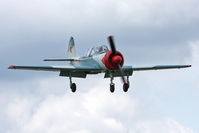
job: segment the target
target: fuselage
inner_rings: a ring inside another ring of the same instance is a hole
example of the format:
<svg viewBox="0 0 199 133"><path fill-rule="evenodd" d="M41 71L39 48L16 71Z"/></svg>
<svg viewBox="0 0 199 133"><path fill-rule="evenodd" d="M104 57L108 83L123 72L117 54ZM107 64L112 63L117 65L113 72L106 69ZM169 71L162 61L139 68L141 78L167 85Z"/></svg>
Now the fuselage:
<svg viewBox="0 0 199 133"><path fill-rule="evenodd" d="M71 65L76 66L93 66L100 69L107 70L106 66L103 64L102 60L104 57L106 53L104 53L100 54L91 56L84 56L79 58L80 61L76 61L69 64Z"/></svg>
<svg viewBox="0 0 199 133"><path fill-rule="evenodd" d="M118 51L117 51L116 55L113 56L112 53L112 51L107 51L107 52L95 54L91 56L84 56L77 59L80 61L73 61L69 63L73 66L81 66L86 67L90 66L94 67L103 71L110 70L114 70L118 68L118 67L119 66L115 65L119 63L121 67L122 67L124 63L124 59L122 54ZM115 57L117 58L114 58Z"/></svg>
<svg viewBox="0 0 199 133"><path fill-rule="evenodd" d="M111 49L110 51L107 46L103 45L101 46L92 48L87 52L86 56L80 57L81 58L76 58L76 60L70 62L70 66L71 65L75 67L76 66L89 67L89 66L93 67L102 71L111 70L115 70L119 68L117 67L122 67L124 63L124 59L122 54L118 51L114 51L116 52L114 54Z"/></svg>

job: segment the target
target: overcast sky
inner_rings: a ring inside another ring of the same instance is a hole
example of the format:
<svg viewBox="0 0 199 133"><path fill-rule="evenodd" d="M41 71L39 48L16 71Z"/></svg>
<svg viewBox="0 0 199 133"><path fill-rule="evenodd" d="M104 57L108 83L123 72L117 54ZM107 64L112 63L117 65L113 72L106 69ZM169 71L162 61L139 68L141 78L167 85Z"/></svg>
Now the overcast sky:
<svg viewBox="0 0 199 133"><path fill-rule="evenodd" d="M198 125L199 121L199 73L198 69L199 65L199 0L169 0L165 1L159 0L68 0L0 0L0 67L0 132L5 133L64 133L68 132L75 133L108 133L112 132L123 133L198 133L199 129ZM70 90L68 78L58 77L59 73L53 72L17 71L6 69L10 65L64 65L64 62L54 63L55 62L48 63L41 61L45 58L65 58L68 43L70 36L74 37L78 54L83 55L89 47L107 44L107 36L113 35L115 39L116 47L123 53L126 65L141 66L180 64L192 64L192 68L176 70L137 72L130 78L131 86L127 94L122 91L122 85L120 79L115 79L116 86L116 90L113 94L109 92L109 79L103 79L103 74L88 76L88 79L73 79L77 84L77 92L73 94Z"/></svg>

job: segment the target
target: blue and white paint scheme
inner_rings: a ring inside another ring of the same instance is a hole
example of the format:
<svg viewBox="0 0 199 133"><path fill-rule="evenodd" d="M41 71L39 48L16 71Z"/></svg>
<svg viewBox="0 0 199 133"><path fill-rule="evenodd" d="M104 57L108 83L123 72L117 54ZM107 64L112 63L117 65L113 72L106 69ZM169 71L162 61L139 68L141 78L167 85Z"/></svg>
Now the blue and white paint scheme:
<svg viewBox="0 0 199 133"><path fill-rule="evenodd" d="M129 87L129 76L132 76L133 72L136 71L154 70L171 69L184 68L191 67L191 65L162 65L145 67L141 67L123 66L124 62L124 58L122 54L118 51L116 50L112 35L108 37L108 38L111 50L110 51L106 45L91 48L87 53L85 56L79 57L78 56L75 47L75 43L73 37L71 37L69 43L68 47L67 54L68 57L63 59L44 59L44 61L64 61L69 62L69 65L65 66L19 66L13 65L8 67L8 69L17 69L28 70L49 71L56 71L60 72L59 76L62 76L69 77L70 81L70 85L72 92L76 92L76 84L71 82L73 77L78 78L86 78L87 74L92 74L105 73L104 78L110 78L111 80L110 87L110 91L114 93L115 87L113 81L114 76L115 77L121 77L123 82L123 88L124 92L127 92Z"/></svg>

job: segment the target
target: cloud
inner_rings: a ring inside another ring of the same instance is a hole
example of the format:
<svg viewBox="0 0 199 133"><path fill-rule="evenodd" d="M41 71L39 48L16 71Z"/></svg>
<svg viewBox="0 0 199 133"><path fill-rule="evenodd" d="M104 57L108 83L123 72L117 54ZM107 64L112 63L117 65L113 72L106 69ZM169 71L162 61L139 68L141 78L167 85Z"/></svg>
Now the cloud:
<svg viewBox="0 0 199 133"><path fill-rule="evenodd" d="M0 92L0 125L2 126L0 132L33 132L76 132L80 133L99 132L163 132L171 132L190 133L193 131L186 127L198 127L197 122L194 118L198 115L198 78L198 41L191 40L198 40L198 0L169 0L165 1L157 0L143 0L137 1L133 0L101 1L89 0L83 1L77 0L73 1L57 0L39 1L9 0L7 1L0 1L0 15L1 19L0 26L1 31L0 50L1 71ZM43 65L40 60L47 57L64 57L66 49L65 38L75 35L76 39L77 49L85 50L89 46L107 43L106 37L110 34L116 35L117 47L121 49L128 64L183 64L185 63L194 65L191 69L187 69L172 71L167 71L135 73L131 83L131 90L127 93L123 93L120 85L114 94L110 94L109 89L109 82L106 80L96 80L92 77L85 82L78 80L78 92L74 94L70 93L68 82L64 78L52 77L59 75L37 72L18 71L13 72L6 69L8 65L15 64L21 64L25 65L30 64ZM40 75L45 75L45 78Z"/></svg>
<svg viewBox="0 0 199 133"><path fill-rule="evenodd" d="M6 19L15 19L24 20L33 25L41 25L44 21L45 23L48 21L47 25L50 24L55 24L57 23L62 25L66 22L68 22L64 25L74 25L78 26L77 28L83 27L87 23L91 24L90 26L96 25L92 22L97 22L98 24L106 27L105 23L108 23L109 27L112 22L119 23L143 25L162 25L176 22L176 23L180 24L184 23L188 23L199 19L197 14L198 10L198 0L174 0L176 1L168 0L170 1L152 0L149 1L145 0L138 1L132 0L122 0L112 1L114 0L106 1L102 0L102 1L89 0L83 1L79 0L71 1L72 0L65 1L61 0L55 1L56 0L44 1L27 1L21 0L17 2L13 0L8 1L2 1L1 3L2 7L1 10L4 11L1 15L7 15ZM14 13L14 15L11 14Z"/></svg>
<svg viewBox="0 0 199 133"><path fill-rule="evenodd" d="M34 91L24 95L23 93L12 96L12 100L7 103L3 108L3 111L5 111L6 120L9 124L5 128L4 132L36 133L45 132L51 132L49 133L60 132L84 133L99 132L113 132L120 133L127 132L132 133L130 132L142 133L140 132L152 133L161 131L166 133L167 132L192 133L192 130L183 126L175 120L167 116L155 117L149 117L151 114L141 110L144 109L145 111L148 107L141 107L142 102L133 97L129 93L117 92L113 94L101 84L102 80L101 80L96 84L92 87L89 88L81 87L82 90L88 90L84 91L79 90L77 93L73 93L63 90L57 93L58 94L53 94L53 88L56 93L56 89L60 89L63 83L62 83L56 78L45 78L43 79L34 80L34 88L31 82L27 82L21 83L27 90L35 88ZM53 87L48 83L51 83L54 82Z"/></svg>
<svg viewBox="0 0 199 133"><path fill-rule="evenodd" d="M128 96L124 95L114 95L104 90L102 86L91 88L88 92L74 94L70 93L60 96L55 95L51 94L46 96L43 100L39 102L33 98L29 97L16 99L14 98L12 102L7 104L6 113L9 118L9 120L13 122L18 130L22 132L67 132L124 132L125 128L119 118L124 119L133 115L134 109L137 103ZM49 89L49 85L44 87ZM42 87L37 88L42 90Z"/></svg>
<svg viewBox="0 0 199 133"><path fill-rule="evenodd" d="M141 73L141 77L137 72L133 78L131 90L127 93L123 93L119 86L114 94L109 92L108 87L109 82L105 79L101 79L97 81L92 76L87 78L91 87L87 87L88 83L83 80L78 80L78 89L77 93L71 93L69 87L66 91L66 86L69 86L69 82L65 82L65 78L56 77L29 79L19 82L1 82L1 105L2 125L4 125L3 132L27 132L31 133L38 132L79 132L87 133L92 132L134 132L139 133L143 132L152 133L161 131L164 132L192 133L193 131L180 123L172 116L163 115L159 112L154 113L149 106L156 107L154 103L164 110L164 109L168 108L167 104L176 103L180 100L180 102L191 93L190 98L185 100L189 103L183 102L183 108L188 107L187 105L194 102L189 100L194 96L191 94L197 94L198 73L197 69L198 63L198 41L192 41L188 43L192 50L192 59L187 58L187 63L193 64L193 68L187 69L167 71L154 71ZM186 110L181 110L181 106L174 104L175 108L171 111L177 110L181 115L191 117L189 113L185 115ZM180 90L181 96L176 99L176 95ZM145 97L148 101L144 101L141 97ZM187 77L192 77L192 80L187 80ZM193 115L198 115L192 112L191 106L190 108ZM187 83L190 89L187 91ZM139 98L139 90L142 96ZM115 80L117 84L120 80ZM161 101L161 105L157 104ZM99 78L103 77L95 76ZM173 74L172 77L169 75Z"/></svg>
<svg viewBox="0 0 199 133"><path fill-rule="evenodd" d="M176 121L171 118L167 117L168 118L165 118L157 120L147 121L141 122L137 124L136 123L135 129L132 130L132 132L139 133L154 133L158 132L165 133L193 133L193 131L191 129L184 127L181 125Z"/></svg>
<svg viewBox="0 0 199 133"><path fill-rule="evenodd" d="M199 64L198 60L199 56L199 51L198 53L199 49L199 41L190 41L189 44L190 48L191 46L192 52L192 58L191 62L193 63L193 67L194 65L198 66ZM194 70L196 68L198 67L194 67Z"/></svg>
<svg viewBox="0 0 199 133"><path fill-rule="evenodd" d="M70 84L65 82L65 78L54 77L44 78L40 78L25 80L23 82L1 83L1 98L4 102L1 106L1 116L3 113L4 125L3 132L21 132L19 133L27 132L31 133L48 132L70 132L79 133L102 132L116 132L120 133L125 132L133 132L140 133L144 132L149 133L162 132L189 133L193 133L192 129L185 126L180 123L171 116L167 115L163 115L157 111L155 116L153 111L151 111L149 106L156 107L149 102L154 102L155 98L145 103L141 97L138 99L139 95L138 90L140 90L145 98L150 97L155 97L160 100L165 107L167 108L166 104L164 104L164 97L167 97L166 101L171 100L175 100L170 93L166 93L166 90L170 90L169 88L174 85L175 79L179 79L183 81L186 89L186 84L191 84L194 89L197 84L198 77L193 73L197 73L198 60L197 62L198 54L198 41L193 41L189 43L192 50L192 59L186 59L189 63L193 64L193 71L191 68L191 73L187 73L188 69L185 69L177 71L162 71L156 72L152 71L141 74L141 80L139 75L137 73L131 82L134 89L129 91L128 93L123 93L119 86L114 94L110 93L108 89L108 81L104 79L100 79L97 83L92 76L87 78L91 87L86 87L89 83L82 80L78 80L78 89L77 93L71 93L68 86L67 89L64 88ZM194 75L194 79L189 83L186 82L186 78L192 75ZM176 90L180 89L182 93L184 89L177 85ZM171 92L176 94L177 92L171 88ZM194 93L192 89L188 89L190 93ZM171 73L176 76L170 77ZM183 107L187 106L185 102ZM120 82L116 79L116 83ZM172 78L169 81L168 77ZM164 84L166 85L160 88ZM156 81L157 84L153 83ZM143 79L145 83L143 84Z"/></svg>
<svg viewBox="0 0 199 133"><path fill-rule="evenodd" d="M0 33L2 38L0 41L0 59L5 69L10 63L17 64L42 64L40 61L44 58L51 56L54 57L63 57L67 55L65 54L69 37L73 35L77 43L78 51L82 54L90 47L96 45L107 44L107 40L106 37L111 34L116 36L117 46L126 54L124 55L137 63L143 64L145 62L149 63L155 60L154 63L158 61L162 63L161 60L174 61L171 63L181 60L190 55L190 51L185 43L198 37L198 9L199 11L197 0L179 0L171 1L151 0L149 1L145 0L137 1L133 0L101 1L89 0L83 1L77 0L73 1L69 0L57 0L31 1L20 0L18 1L12 0L1 1L0 16L2 20L0 23L1 32ZM126 47L132 52L126 52ZM144 57L142 53L146 53ZM8 57L5 61L4 57ZM3 77L6 77L5 73Z"/></svg>
<svg viewBox="0 0 199 133"><path fill-rule="evenodd" d="M199 64L199 60L198 62L199 56L199 41L192 41L190 42L189 43L190 48L191 46L192 52L192 56L191 60L192 64L192 70L193 74L189 76L192 76L194 78L193 83L194 89L196 86L199 91L199 84L198 86L199 80L199 70L198 72ZM186 60L189 61L189 59Z"/></svg>

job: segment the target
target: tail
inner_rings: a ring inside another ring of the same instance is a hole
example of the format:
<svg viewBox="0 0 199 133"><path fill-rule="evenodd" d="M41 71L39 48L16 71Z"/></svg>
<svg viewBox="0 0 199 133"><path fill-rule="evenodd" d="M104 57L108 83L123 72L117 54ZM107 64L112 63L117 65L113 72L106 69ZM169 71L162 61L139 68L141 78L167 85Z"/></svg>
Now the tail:
<svg viewBox="0 0 199 133"><path fill-rule="evenodd" d="M69 42L67 54L69 55L67 55L69 59L73 59L77 57L78 57L77 54L75 47L75 45L73 37L71 37Z"/></svg>

